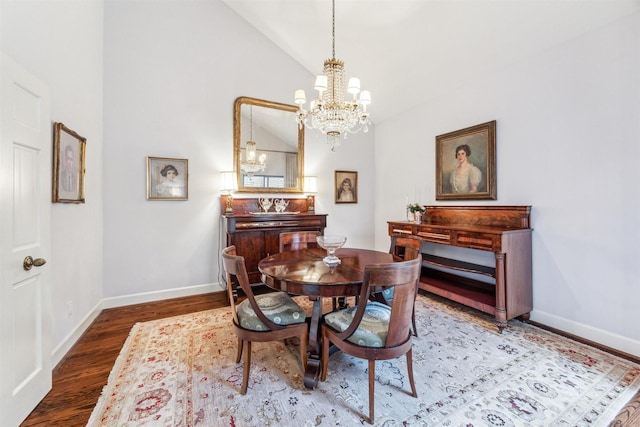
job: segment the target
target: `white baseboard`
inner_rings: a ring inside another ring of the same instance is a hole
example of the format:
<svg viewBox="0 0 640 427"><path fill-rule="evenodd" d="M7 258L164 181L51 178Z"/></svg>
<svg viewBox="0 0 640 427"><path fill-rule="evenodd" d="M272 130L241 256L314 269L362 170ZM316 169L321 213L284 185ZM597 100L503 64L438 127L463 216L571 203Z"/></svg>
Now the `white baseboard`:
<svg viewBox="0 0 640 427"><path fill-rule="evenodd" d="M78 340L100 313L102 309L102 301L99 301L81 321L64 339L53 351L52 356L52 366L57 366L58 364Z"/></svg>
<svg viewBox="0 0 640 427"><path fill-rule="evenodd" d="M112 308L135 304L157 301L174 298L221 291L226 291L225 285L218 283L211 283L201 285L135 294L116 297L104 298L97 303L93 308L53 351L52 356L52 360L53 366L56 366L63 358L97 317L103 309Z"/></svg>
<svg viewBox="0 0 640 427"><path fill-rule="evenodd" d="M530 316L531 320L540 324L571 334L616 350L638 357L640 357L640 341L635 340L606 331L591 326L576 322L545 312L538 310L533 310Z"/></svg>
<svg viewBox="0 0 640 427"><path fill-rule="evenodd" d="M219 283L212 283L179 288L128 295L108 298L102 298L103 309L156 301L187 296L196 295L220 291L227 289Z"/></svg>

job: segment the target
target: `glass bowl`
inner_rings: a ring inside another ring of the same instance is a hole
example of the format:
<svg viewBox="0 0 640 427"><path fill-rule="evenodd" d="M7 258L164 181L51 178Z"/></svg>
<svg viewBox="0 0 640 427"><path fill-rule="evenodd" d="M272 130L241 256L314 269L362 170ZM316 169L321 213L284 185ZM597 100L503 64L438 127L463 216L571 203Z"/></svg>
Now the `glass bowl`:
<svg viewBox="0 0 640 427"><path fill-rule="evenodd" d="M346 242L347 238L346 236L336 235L326 235L324 236L317 236L316 240L319 246L327 251L327 256L323 258L323 262L330 267L335 267L341 263L340 259L335 255L336 250L344 246Z"/></svg>

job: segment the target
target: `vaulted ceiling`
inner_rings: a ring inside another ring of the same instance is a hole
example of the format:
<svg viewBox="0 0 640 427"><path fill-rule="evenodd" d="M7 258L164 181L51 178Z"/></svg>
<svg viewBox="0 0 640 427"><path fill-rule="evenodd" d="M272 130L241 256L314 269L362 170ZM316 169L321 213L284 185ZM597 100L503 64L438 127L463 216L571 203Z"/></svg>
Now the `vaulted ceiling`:
<svg viewBox="0 0 640 427"><path fill-rule="evenodd" d="M345 61L346 77L360 76L363 88L371 91L373 100L370 110L374 121L389 118L413 106L451 90L480 75L497 72L538 53L640 10L640 0L354 0L336 0L336 58ZM253 26L314 74L321 73L324 60L332 56L331 0L222 0ZM311 77L306 92L309 99L313 93Z"/></svg>

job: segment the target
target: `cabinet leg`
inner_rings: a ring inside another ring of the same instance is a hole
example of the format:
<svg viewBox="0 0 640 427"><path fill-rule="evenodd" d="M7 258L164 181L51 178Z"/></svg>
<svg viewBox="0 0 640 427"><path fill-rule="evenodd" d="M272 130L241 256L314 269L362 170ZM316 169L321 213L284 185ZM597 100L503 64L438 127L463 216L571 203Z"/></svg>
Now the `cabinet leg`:
<svg viewBox="0 0 640 427"><path fill-rule="evenodd" d="M496 323L499 333L502 333L502 331L507 325L506 298L506 285L505 262L505 253L495 253L496 277L496 300L495 313Z"/></svg>

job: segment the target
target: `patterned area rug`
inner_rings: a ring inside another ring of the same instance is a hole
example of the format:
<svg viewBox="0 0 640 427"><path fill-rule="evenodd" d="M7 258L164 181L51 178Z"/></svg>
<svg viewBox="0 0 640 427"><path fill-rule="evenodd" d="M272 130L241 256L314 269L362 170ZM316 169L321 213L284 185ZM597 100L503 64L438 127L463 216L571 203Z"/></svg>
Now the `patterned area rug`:
<svg viewBox="0 0 640 427"><path fill-rule="evenodd" d="M511 321L502 334L498 334L490 316L456 305L419 295L415 305L419 337L413 340L414 368L418 398L410 397L404 357L376 363L376 426L504 426L607 426L625 404L640 388L640 366L518 321ZM304 388L296 341L253 344L251 372L248 393L243 396L239 394L242 377L242 364L235 364L237 340L231 328L230 309L222 308L192 314L137 324L132 329L89 421L88 426L342 426L365 425L362 416L368 409L367 362L338 352L331 356L327 381L311 390Z"/></svg>

